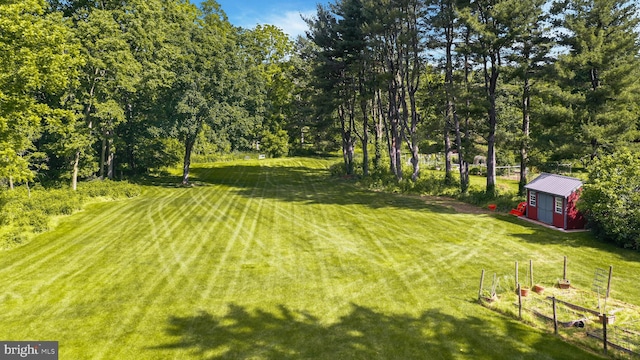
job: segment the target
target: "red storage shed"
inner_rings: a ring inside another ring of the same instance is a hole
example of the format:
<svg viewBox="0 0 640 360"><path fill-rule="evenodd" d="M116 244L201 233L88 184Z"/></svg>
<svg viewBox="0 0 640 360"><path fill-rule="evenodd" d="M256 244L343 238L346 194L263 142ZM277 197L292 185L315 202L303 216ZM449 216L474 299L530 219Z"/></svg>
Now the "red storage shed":
<svg viewBox="0 0 640 360"><path fill-rule="evenodd" d="M527 191L527 204L526 217L530 219L535 220L567 230L578 229L584 229L586 222L582 214L577 210L576 205L578 199L583 185L581 180L574 178L553 174L543 173L524 187Z"/></svg>

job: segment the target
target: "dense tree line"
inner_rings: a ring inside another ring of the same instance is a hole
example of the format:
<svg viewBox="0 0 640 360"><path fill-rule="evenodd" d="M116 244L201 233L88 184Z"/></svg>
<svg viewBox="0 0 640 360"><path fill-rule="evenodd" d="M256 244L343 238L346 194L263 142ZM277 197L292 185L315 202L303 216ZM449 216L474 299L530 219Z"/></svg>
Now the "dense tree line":
<svg viewBox="0 0 640 360"><path fill-rule="evenodd" d="M403 155L409 155L412 181L420 177L420 153L438 151L445 154L447 182L457 178L463 193L469 188L469 165L478 154L487 157L487 193L494 194L497 165L522 163L522 186L527 182L525 168L564 160L588 162L623 147L634 148L640 142L639 19L637 3L624 0L336 0L307 19L309 33L293 42L281 30L269 25L248 29L231 26L219 4L210 0L197 7L184 0L71 1L63 0L9 0L0 4L0 182L10 188L15 183L56 180L69 181L75 189L78 178L112 178L119 174L135 174L168 165L183 164L183 183L188 183L191 156L260 148L275 156L303 150L320 151L342 149L346 173L353 174L361 163L363 175L388 171L401 181L404 175Z"/></svg>
<svg viewBox="0 0 640 360"><path fill-rule="evenodd" d="M544 169L545 163L561 161L582 161L586 164L603 153L610 153L621 147L635 147L640 141L638 130L640 96L639 17L637 3L623 0L478 0L339 0L327 6L319 6L315 17L307 20L311 29L308 35L315 45L313 83L319 94L315 99L318 113L333 115L340 130L346 173L354 172L354 149L359 139L364 154L363 173L368 173L368 143L376 150L373 164L380 164L381 148L386 147L390 171L399 179L403 177L401 157L402 152L411 154L412 180L418 176L420 145L424 139L437 140L447 157L447 179L452 180L451 153L457 153L460 187L463 194L468 188L469 164L476 155L485 154L487 161L487 193L495 193L496 165L522 163L521 186L527 184L526 167L534 165Z"/></svg>
<svg viewBox="0 0 640 360"><path fill-rule="evenodd" d="M69 180L75 189L79 177L113 178L117 172L131 174L182 162L184 166L183 183L188 182L190 160L194 151L201 153L249 149L263 137L269 140L281 132L282 120L293 105L286 87L292 81L290 56L294 46L286 35L273 26L261 26L249 30L232 26L216 1L206 1L198 8L184 0L151 0L111 1L19 0L0 3L0 180L10 187L14 184L45 180Z"/></svg>

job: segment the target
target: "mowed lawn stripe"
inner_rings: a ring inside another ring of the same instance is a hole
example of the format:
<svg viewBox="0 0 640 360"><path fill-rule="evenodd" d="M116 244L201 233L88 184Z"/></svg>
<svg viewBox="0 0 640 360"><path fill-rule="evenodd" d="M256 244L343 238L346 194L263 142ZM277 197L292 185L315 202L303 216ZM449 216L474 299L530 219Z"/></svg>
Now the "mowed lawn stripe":
<svg viewBox="0 0 640 360"><path fill-rule="evenodd" d="M193 262L197 261L206 242L202 240L203 236L207 238L210 232L209 227L214 221L216 214L213 206L220 206L211 202L211 193L219 194L219 202L225 202L227 192L214 188L199 188L187 190L178 210L173 210L172 213L177 214L175 224L168 228L169 234L161 239L180 239L180 241L171 241L167 242L155 240L154 243L159 256L160 263L172 277L179 279L183 276L188 276L191 272ZM189 231L184 231L184 222L189 222ZM163 210L158 210L158 217L162 217ZM170 267L175 264L179 267L174 270ZM185 283L180 285L184 287Z"/></svg>
<svg viewBox="0 0 640 360"><path fill-rule="evenodd" d="M254 247L255 230L258 223L261 219L264 200L265 183L268 183L268 171L256 182L256 186L252 188L248 199L244 199L238 196L234 202L239 204L245 203L240 216L235 222L235 228L229 240L229 245L223 255L224 261L221 262L214 275L212 281L218 281L219 271L223 266L230 266L225 264L228 258L233 246L239 247L238 256L234 259L234 263L227 279L227 287L223 299L226 301L232 301L243 294L243 274L245 266L251 264L258 248Z"/></svg>
<svg viewBox="0 0 640 360"><path fill-rule="evenodd" d="M186 192L175 192L176 196L169 196L157 206L151 201L143 205L152 208L156 213L164 215L161 227L165 234L160 236L147 231L151 225L135 217L124 218L123 228L129 230L128 242L120 242L118 252L111 254L117 260L108 273L108 277L99 278L106 291L100 295L101 304L93 304L93 311L104 311L112 314L114 320L95 328L92 354L76 354L76 356L99 359L126 358L132 354L121 353L120 349L126 349L131 353L131 347L117 347L122 343L128 343L130 338L136 334L138 327L143 324L143 320L154 307L154 303L163 298L158 294L169 293L180 283L179 270L183 263L176 260L176 255L180 258L180 254L189 252L189 248L195 245L183 237L178 241L168 243L161 240L175 237L182 217L189 218L192 214L189 206L185 206L185 202L198 201L193 193L186 196ZM109 259L103 259L102 265ZM157 226L154 222L151 227ZM162 246L157 245L162 242Z"/></svg>
<svg viewBox="0 0 640 360"><path fill-rule="evenodd" d="M496 315L474 304L480 268L512 270L512 256L549 255L569 249L558 241L547 249L519 237L541 232L487 215L461 214L417 199L358 190L349 182L327 177L330 161L314 159L273 159L197 165L193 166L194 187L146 186L140 198L92 206L60 222L59 227L28 245L0 254L13 264L0 264L0 281L11 290L0 295L0 339L51 339L60 341L62 359L210 359L239 358L278 359L283 358L348 359L467 358L590 358L588 354L511 320Z"/></svg>
<svg viewBox="0 0 640 360"><path fill-rule="evenodd" d="M184 195L176 199L176 203L157 209L158 214L172 214L163 223L163 227L167 234L160 239L175 239L165 243L156 240L157 261L149 264L149 273L143 279L146 288L151 289L146 293L138 294L136 304L131 312L121 322L121 328L113 331L124 335L116 342L132 342L131 340L139 337L139 333L148 333L150 327L157 319L157 314L167 303L172 304L178 301L192 302L191 298L200 298L200 292L196 287L203 279L195 280L200 264L195 262L202 257L203 250L207 243L212 240L209 236L212 232L211 226L221 225L213 221L217 215L214 207L210 207L212 199L216 198L219 205L226 203L235 204L233 197L229 198L227 188L223 191L215 187L197 187L193 189L180 189ZM119 357L126 358L133 355L126 352L116 353ZM136 354L140 349L127 349ZM185 230L185 223L190 225Z"/></svg>
<svg viewBox="0 0 640 360"><path fill-rule="evenodd" d="M225 221L220 221L220 213L228 213L231 206L239 204L237 199L228 188L216 185L186 189L186 198L177 212L181 214L181 221L190 223L189 231L185 231L183 223L182 232L174 233L171 225L171 238L180 240L171 242L162 252L162 247L157 248L161 255L160 262L171 264L174 268L165 265L165 273L168 278L176 278L177 281L164 288L154 289L150 294L160 291L172 295L157 297L144 303L150 311L141 314L136 321L138 325L130 334L134 337L141 332L137 330L157 320L155 315L159 309L178 300L188 304L207 295L202 290L202 282L215 283L215 276L211 277L206 274L199 274L200 269L215 262L216 256L209 258L203 255L207 254L206 246L213 241L218 242L223 239L213 234L219 233L216 228L227 228ZM220 264L224 264L224 253L219 260ZM185 244L178 248L176 244ZM206 258L206 262L199 261Z"/></svg>
<svg viewBox="0 0 640 360"><path fill-rule="evenodd" d="M81 246L92 235L75 226L65 226L63 221L57 228L63 228L67 235L64 242L57 242L52 246L48 242L55 241L56 236L49 233L35 239L27 245L21 247L21 251L12 252L10 251L3 253L4 260L0 265L0 270L6 273L6 280L11 281L14 276L21 276L29 275L29 271L33 271L32 275L36 276L43 266L53 260L59 260L61 256L69 252L70 248ZM89 205L89 209L96 208L100 208L104 213L100 216L93 216L83 219L83 226L94 228L102 228L112 220L110 216L119 214L122 208L118 207L105 206L104 204Z"/></svg>
<svg viewBox="0 0 640 360"><path fill-rule="evenodd" d="M21 249L27 255L17 261L10 253L2 263L10 265L0 271L6 284L4 288L19 295L23 299L46 299L45 294L52 294L65 287L69 278L80 276L85 273L92 273L96 269L92 264L100 263L93 260L116 242L116 238L112 237L103 242L92 242L93 235L85 231L78 231L76 227L64 221L58 228L65 231L69 234L61 241L56 237L45 235ZM82 223L91 228L95 227L99 228L105 226L106 220L99 220L96 216L89 216L84 212L79 214ZM120 209L132 206L130 202L122 201ZM117 210L107 209L106 216L120 212ZM16 271L20 264L23 264L22 271ZM102 205L94 207L102 210ZM18 292L16 287L22 288Z"/></svg>

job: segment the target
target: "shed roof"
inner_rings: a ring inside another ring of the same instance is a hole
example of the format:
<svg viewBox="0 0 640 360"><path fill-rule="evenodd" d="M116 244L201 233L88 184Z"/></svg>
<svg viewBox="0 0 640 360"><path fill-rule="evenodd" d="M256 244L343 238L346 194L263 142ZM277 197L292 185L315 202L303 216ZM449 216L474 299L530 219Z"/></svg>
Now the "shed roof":
<svg viewBox="0 0 640 360"><path fill-rule="evenodd" d="M567 197L582 186L582 181L578 179L570 177L559 175L543 173L533 180L524 187L527 189L538 191L559 196Z"/></svg>

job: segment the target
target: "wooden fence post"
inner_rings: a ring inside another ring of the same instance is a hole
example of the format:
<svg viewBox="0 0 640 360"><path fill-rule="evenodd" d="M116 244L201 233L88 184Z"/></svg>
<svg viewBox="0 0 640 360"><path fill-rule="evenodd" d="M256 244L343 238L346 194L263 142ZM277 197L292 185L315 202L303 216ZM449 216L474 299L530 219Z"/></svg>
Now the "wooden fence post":
<svg viewBox="0 0 640 360"><path fill-rule="evenodd" d="M609 274L607 288L606 295L605 299L608 299L610 295L610 290L611 286L612 276L613 266L611 265L609 270Z"/></svg>
<svg viewBox="0 0 640 360"><path fill-rule="evenodd" d="M602 313L603 329L603 344L604 354L606 355L608 351L607 336L607 321L608 323L607 315L605 312L603 315Z"/></svg>
<svg viewBox="0 0 640 360"><path fill-rule="evenodd" d="M563 280L566 280L567 278L567 256L564 256L564 265L563 276Z"/></svg>
<svg viewBox="0 0 640 360"><path fill-rule="evenodd" d="M518 265L518 261L516 261L515 264L515 287L519 289L519 282Z"/></svg>
<svg viewBox="0 0 640 360"><path fill-rule="evenodd" d="M519 283L518 283L517 287L517 291L519 306L519 319L522 320L522 302L521 287Z"/></svg>
<svg viewBox="0 0 640 360"><path fill-rule="evenodd" d="M482 269L480 282L480 286L478 296L478 301L480 301L482 296L483 287L483 283L484 279L485 271L486 270Z"/></svg>
<svg viewBox="0 0 640 360"><path fill-rule="evenodd" d="M553 314L554 330L554 334L558 335L558 329L557 312L556 299L554 295L552 298Z"/></svg>

